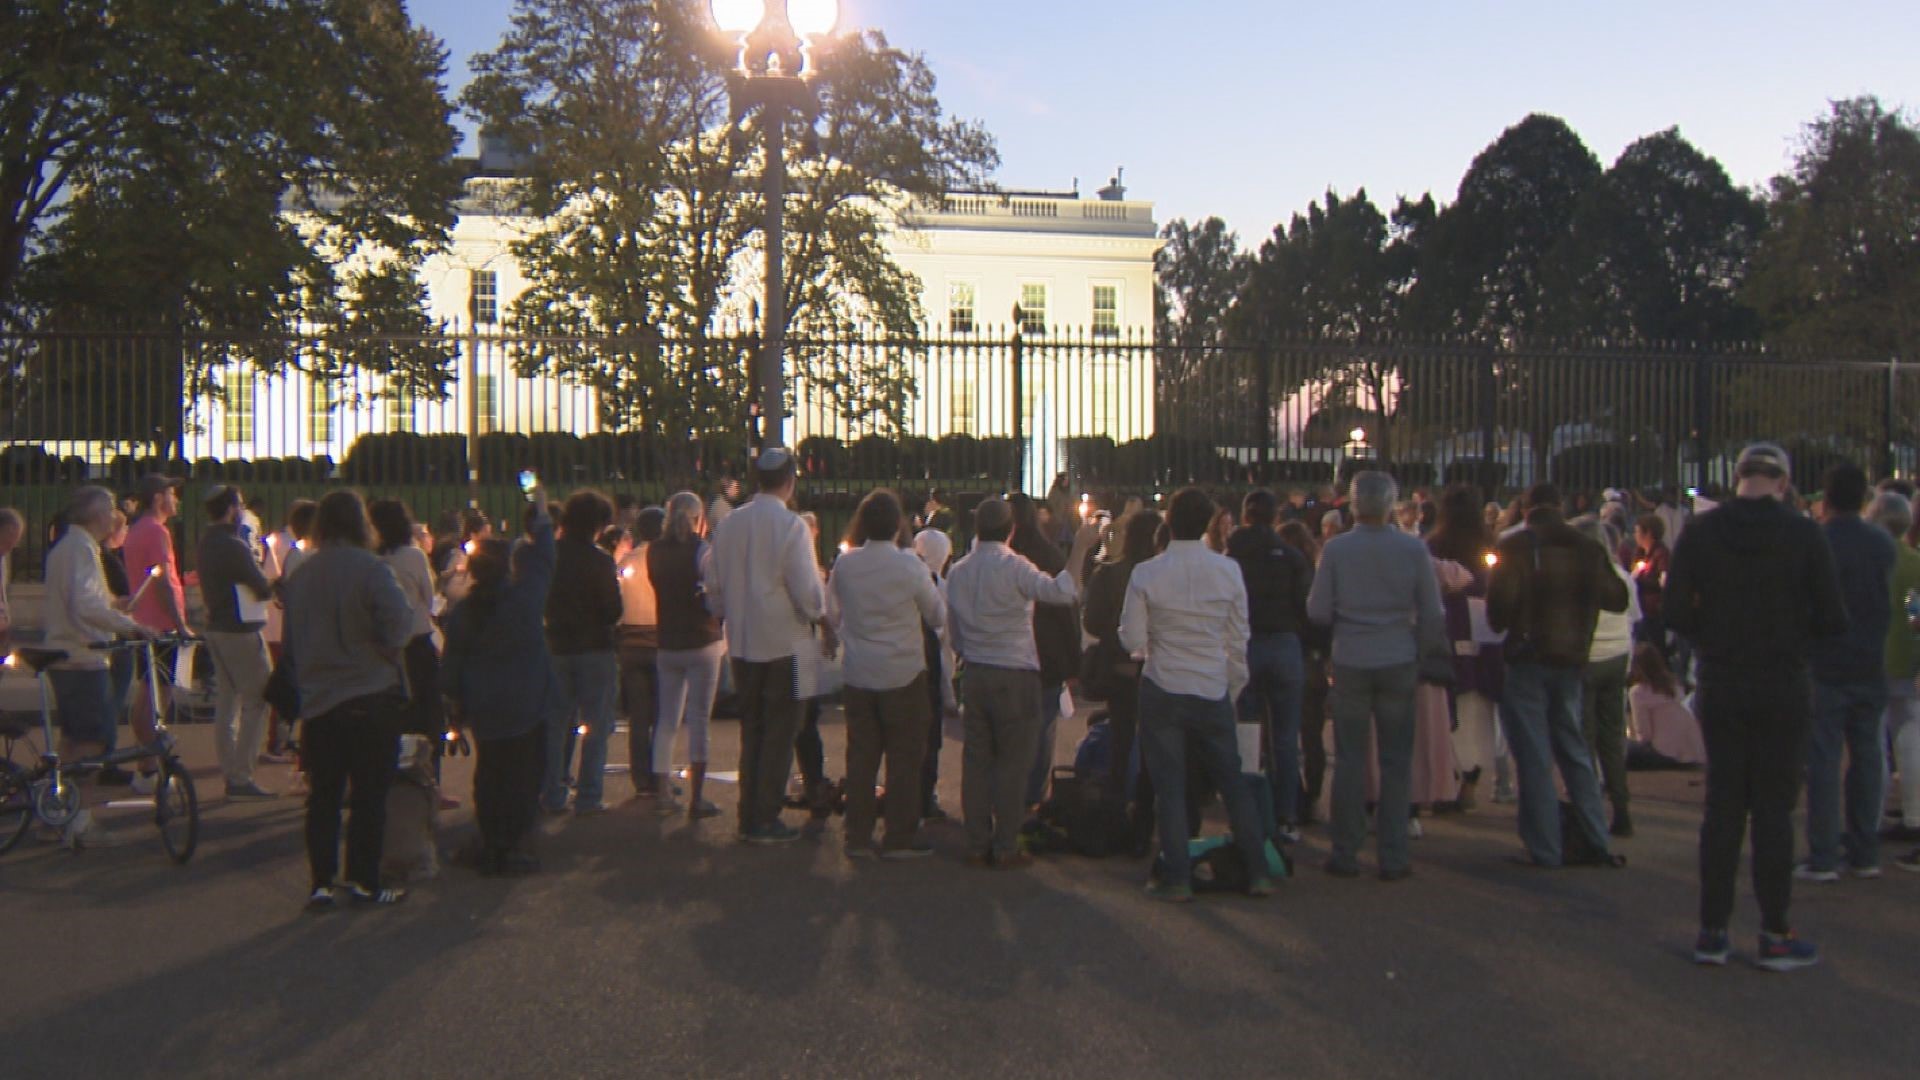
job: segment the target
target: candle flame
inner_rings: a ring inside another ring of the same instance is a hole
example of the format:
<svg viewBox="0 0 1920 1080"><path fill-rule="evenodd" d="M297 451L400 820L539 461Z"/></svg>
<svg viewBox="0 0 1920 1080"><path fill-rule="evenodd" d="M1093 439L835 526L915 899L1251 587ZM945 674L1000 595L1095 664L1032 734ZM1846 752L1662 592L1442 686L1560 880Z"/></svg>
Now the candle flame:
<svg viewBox="0 0 1920 1080"><path fill-rule="evenodd" d="M1484 557L1485 564L1490 568L1496 566L1499 561L1499 557L1497 553L1493 552L1488 552Z"/></svg>

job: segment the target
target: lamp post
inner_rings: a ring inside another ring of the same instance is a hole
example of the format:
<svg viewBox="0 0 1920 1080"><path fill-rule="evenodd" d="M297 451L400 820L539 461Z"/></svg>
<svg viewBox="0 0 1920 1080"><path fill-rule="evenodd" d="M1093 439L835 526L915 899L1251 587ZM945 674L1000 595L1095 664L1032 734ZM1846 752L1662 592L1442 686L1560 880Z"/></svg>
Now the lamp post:
<svg viewBox="0 0 1920 1080"><path fill-rule="evenodd" d="M839 0L710 0L714 25L738 46L736 64L728 79L736 119L758 109L766 135L765 198L765 285L762 344L754 379L760 398L760 446L784 445L785 410L784 341L786 319L784 281L785 126L794 111L810 117L817 105L809 82L814 72L810 54L813 43L832 33L839 19Z"/></svg>

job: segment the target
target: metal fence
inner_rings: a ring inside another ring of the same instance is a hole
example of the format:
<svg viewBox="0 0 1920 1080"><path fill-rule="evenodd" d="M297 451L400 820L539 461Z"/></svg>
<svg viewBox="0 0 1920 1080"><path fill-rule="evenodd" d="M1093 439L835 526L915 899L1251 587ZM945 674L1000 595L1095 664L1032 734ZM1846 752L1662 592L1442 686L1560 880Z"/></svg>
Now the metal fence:
<svg viewBox="0 0 1920 1080"><path fill-rule="evenodd" d="M1835 460L1852 459L1881 474L1914 469L1920 375L1901 362L1768 352L1309 342L1176 348L1118 334L1031 329L924 340L864 338L789 341L793 441L804 467L803 501L836 516L873 485L892 485L913 496L939 489L959 508L989 492L1067 487L1110 503L1195 482L1232 492L1252 485L1313 486L1337 483L1359 467L1388 468L1410 487L1472 481L1494 496L1549 478L1576 492L1610 486L1711 488L1727 482L1732 456L1746 440L1772 437L1796 452L1798 482L1810 488ZM74 484L91 481L123 489L149 470L243 485L274 518L289 500L341 484L406 498L424 521L472 504L500 516L516 512L515 473L531 467L558 490L584 485L651 503L682 486L711 493L746 465L755 418L746 374L758 340L749 333L700 339L546 338L452 332L416 337L186 335L177 333L31 334L0 338L0 497L44 525ZM22 567L38 563L35 528Z"/></svg>

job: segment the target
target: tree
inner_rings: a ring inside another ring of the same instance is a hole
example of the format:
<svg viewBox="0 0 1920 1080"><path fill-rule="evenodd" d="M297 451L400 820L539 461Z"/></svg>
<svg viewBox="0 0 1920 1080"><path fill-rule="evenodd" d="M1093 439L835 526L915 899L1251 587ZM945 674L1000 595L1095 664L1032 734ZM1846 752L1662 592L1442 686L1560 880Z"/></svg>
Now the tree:
<svg viewBox="0 0 1920 1080"><path fill-rule="evenodd" d="M593 386L610 425L665 434L745 430L750 341L735 331L759 318L748 297L758 290L764 207L761 191L763 117L738 118L731 113L725 73L734 56L707 28L703 5L689 0L519 0L512 28L495 51L474 59L476 77L462 101L486 130L520 152L520 169L501 194L530 221L514 249L531 283L509 312L514 328L559 339L522 350L522 370L549 370ZM880 33L866 31L823 44L816 50L817 129L796 118L788 139L787 326L799 336L788 352L808 386L845 418L897 426L911 387L898 351L828 348L808 341L877 326L892 338L916 338L919 327L918 283L891 261L880 242L883 215L983 178L998 163L992 140L979 126L944 117L925 58L892 48Z"/></svg>
<svg viewBox="0 0 1920 1080"><path fill-rule="evenodd" d="M1553 250L1544 273L1550 307L1545 322L1559 336L1641 344L1652 342L1726 343L1751 340L1758 330L1755 314L1738 296L1753 252L1766 228L1765 211L1750 193L1733 185L1722 166L1670 128L1634 142L1580 201L1565 240Z"/></svg>
<svg viewBox="0 0 1920 1080"><path fill-rule="evenodd" d="M1155 257L1156 384L1161 425L1177 431L1215 431L1222 417L1243 415L1250 384L1245 370L1232 365L1223 349L1228 340L1230 312L1247 282L1252 260L1240 250L1238 238L1217 215L1194 225L1179 217L1165 224L1160 235L1165 242Z"/></svg>
<svg viewBox="0 0 1920 1080"><path fill-rule="evenodd" d="M103 324L234 336L230 345L159 357L157 376L191 399L209 389L209 369L242 360L269 371L296 364L323 378L363 369L387 375L419 393L442 393L451 360L445 349L370 341L361 335L423 333L430 328L418 267L447 241L462 178L451 156L457 139L443 91L444 52L435 38L410 24L399 0L291 0L274 4L150 3L133 0L34 1L0 16L12 42L0 81L0 308L14 324L90 329ZM324 343L296 353L276 334L299 327L320 327ZM35 393L59 395L59 387L14 371Z"/></svg>
<svg viewBox="0 0 1920 1080"><path fill-rule="evenodd" d="M1563 120L1534 113L1508 129L1476 157L1461 182L1457 200L1416 228L1407 241L1418 249L1417 275L1406 299L1404 326L1416 332L1460 338L1493 352L1493 410L1499 427L1528 433L1538 465L1544 474L1554 432L1563 424L1584 420L1593 403L1569 381L1553 378L1539 353L1520 355L1515 352L1551 330L1550 313L1555 304L1547 271L1550 255L1569 233L1577 207L1602 174L1597 159Z"/></svg>
<svg viewBox="0 0 1920 1080"><path fill-rule="evenodd" d="M1869 96L1831 103L1829 113L1805 126L1793 167L1772 182L1766 206L1771 228L1757 251L1744 295L1761 314L1769 340L1791 350L1818 350L1859 359L1915 361L1920 358L1920 133L1913 118ZM1770 431L1824 439L1840 436L1865 444L1916 439L1911 420L1920 410L1920 390L1911 379L1900 379L1890 405L1895 429L1882 432L1885 374L1858 372L1851 387L1835 386L1823 393L1785 397L1768 392L1753 379L1731 386L1731 408Z"/></svg>

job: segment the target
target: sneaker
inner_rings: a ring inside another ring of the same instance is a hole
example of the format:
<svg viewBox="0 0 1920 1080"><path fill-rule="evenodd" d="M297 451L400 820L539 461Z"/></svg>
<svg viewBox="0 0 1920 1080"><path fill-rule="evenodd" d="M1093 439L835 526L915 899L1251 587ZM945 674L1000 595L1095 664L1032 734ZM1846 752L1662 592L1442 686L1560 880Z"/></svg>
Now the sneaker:
<svg viewBox="0 0 1920 1080"><path fill-rule="evenodd" d="M348 887L348 893L356 905L388 906L395 905L405 900L407 894L406 890L385 888L378 890L369 890L360 885L356 884Z"/></svg>
<svg viewBox="0 0 1920 1080"><path fill-rule="evenodd" d="M337 910L337 900L335 890L327 886L318 886L313 889L304 909L309 913L318 914Z"/></svg>
<svg viewBox="0 0 1920 1080"><path fill-rule="evenodd" d="M881 854L881 858L888 861L910 861L932 856L934 852L932 845L922 840L918 840L906 847L898 847L885 849Z"/></svg>
<svg viewBox="0 0 1920 1080"><path fill-rule="evenodd" d="M1300 843L1302 839L1302 834L1299 828L1291 825L1280 825L1275 828L1273 838L1276 842L1291 845Z"/></svg>
<svg viewBox="0 0 1920 1080"><path fill-rule="evenodd" d="M1883 875L1882 868L1876 864L1864 866L1849 866L1847 871L1848 875L1856 879L1867 880L1880 879Z"/></svg>
<svg viewBox="0 0 1920 1080"><path fill-rule="evenodd" d="M237 784L228 784L225 793L228 800L257 800L278 799L278 795L259 786L252 782Z"/></svg>
<svg viewBox="0 0 1920 1080"><path fill-rule="evenodd" d="M1840 875L1836 870L1828 869L1824 870L1816 868L1810 863L1802 863L1795 866L1793 873L1793 878L1799 881L1823 884L1837 883L1840 879Z"/></svg>
<svg viewBox="0 0 1920 1080"><path fill-rule="evenodd" d="M1252 879L1247 888L1247 895L1254 898L1265 898L1270 897L1277 891L1273 880L1263 875Z"/></svg>
<svg viewBox="0 0 1920 1080"><path fill-rule="evenodd" d="M719 807L707 800L702 799L690 806L687 812L689 820L696 821L709 819L719 816L722 812Z"/></svg>
<svg viewBox="0 0 1920 1080"><path fill-rule="evenodd" d="M1693 951L1693 960L1698 965L1723 966L1727 964L1731 953L1730 937L1725 930L1708 930L1702 929L1696 939Z"/></svg>
<svg viewBox="0 0 1920 1080"><path fill-rule="evenodd" d="M844 855L851 860L872 861L878 859L878 854L870 842L863 843L849 842L844 847Z"/></svg>
<svg viewBox="0 0 1920 1080"><path fill-rule="evenodd" d="M97 839L98 830L95 824L90 810L80 809L61 831L59 841L60 846L69 850L76 851L88 846L95 846L89 841Z"/></svg>
<svg viewBox="0 0 1920 1080"><path fill-rule="evenodd" d="M1895 860L1895 866L1904 870L1915 872L1920 872L1920 847L1907 855Z"/></svg>
<svg viewBox="0 0 1920 1080"><path fill-rule="evenodd" d="M1194 903L1194 893L1190 885L1178 885L1155 881L1150 883L1144 888L1149 898L1170 903Z"/></svg>
<svg viewBox="0 0 1920 1080"><path fill-rule="evenodd" d="M1414 818L1408 820L1407 835L1409 839L1418 839L1424 837L1424 827L1419 819Z"/></svg>
<svg viewBox="0 0 1920 1080"><path fill-rule="evenodd" d="M780 821L751 830L747 833L745 839L747 843L762 846L771 846L792 843L800 838L800 832Z"/></svg>
<svg viewBox="0 0 1920 1080"><path fill-rule="evenodd" d="M1818 963L1818 950L1812 943L1799 940L1791 933L1781 936L1762 933L1759 940L1759 947L1755 962L1761 968L1768 971L1783 972L1812 966Z"/></svg>
<svg viewBox="0 0 1920 1080"><path fill-rule="evenodd" d="M140 772L132 780L130 784L131 791L135 794L150 796L156 793L157 787L157 772Z"/></svg>

